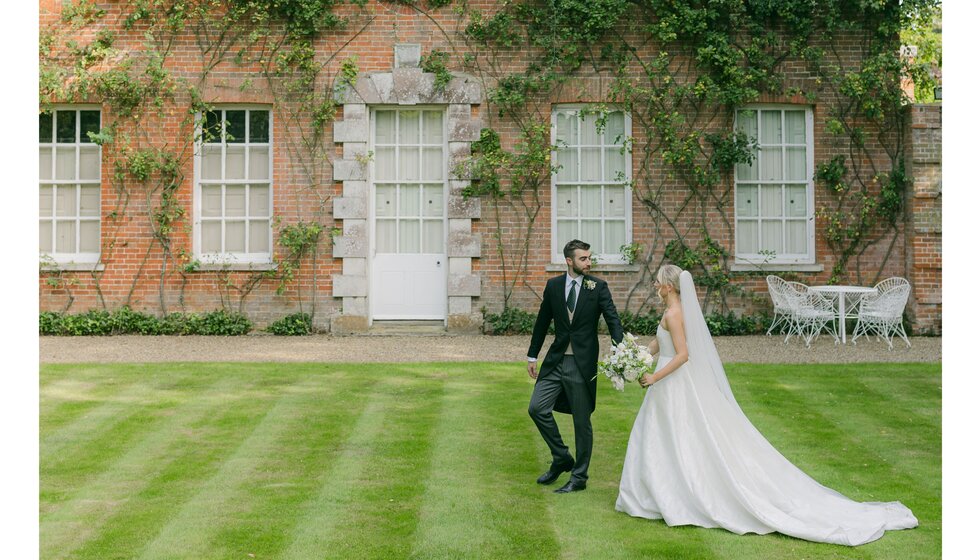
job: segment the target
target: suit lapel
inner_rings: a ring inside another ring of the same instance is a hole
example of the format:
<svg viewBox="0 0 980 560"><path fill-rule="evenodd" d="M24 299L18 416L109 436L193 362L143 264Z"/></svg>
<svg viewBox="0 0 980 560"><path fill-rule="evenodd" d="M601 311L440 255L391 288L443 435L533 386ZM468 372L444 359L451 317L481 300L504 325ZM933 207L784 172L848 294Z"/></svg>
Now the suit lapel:
<svg viewBox="0 0 980 560"><path fill-rule="evenodd" d="M554 303L556 311L554 314L556 317L556 322L560 320L566 328L570 328L570 322L568 318L568 312L566 304L564 290L566 279L566 275L562 275L555 280L557 289L555 290Z"/></svg>
<svg viewBox="0 0 980 560"><path fill-rule="evenodd" d="M579 322L579 318L584 314L588 308L587 303L591 300L590 295L595 290L589 290L586 286L586 282L590 278L583 275L577 298L575 311L570 326Z"/></svg>

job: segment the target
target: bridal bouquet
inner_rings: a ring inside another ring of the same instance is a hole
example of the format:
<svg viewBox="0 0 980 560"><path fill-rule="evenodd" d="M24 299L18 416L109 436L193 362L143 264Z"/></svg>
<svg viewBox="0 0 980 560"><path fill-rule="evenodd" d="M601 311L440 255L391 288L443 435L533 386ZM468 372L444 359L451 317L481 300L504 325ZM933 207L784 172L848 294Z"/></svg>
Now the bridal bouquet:
<svg viewBox="0 0 980 560"><path fill-rule="evenodd" d="M598 363L598 371L608 377L617 390L623 391L626 381L635 382L641 375L651 372L654 364L654 359L647 348L638 344L635 336L627 332L623 339L619 344L611 346L611 354Z"/></svg>

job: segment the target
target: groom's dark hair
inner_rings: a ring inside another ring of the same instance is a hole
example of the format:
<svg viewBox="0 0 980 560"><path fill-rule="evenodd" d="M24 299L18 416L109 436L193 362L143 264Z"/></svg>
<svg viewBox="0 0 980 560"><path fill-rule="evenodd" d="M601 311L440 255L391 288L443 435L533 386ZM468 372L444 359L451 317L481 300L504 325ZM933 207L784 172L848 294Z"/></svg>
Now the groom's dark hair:
<svg viewBox="0 0 980 560"><path fill-rule="evenodd" d="M575 239L568 242L563 249L563 253L565 258L574 258L574 253L576 249L586 250L590 249L591 245L585 242Z"/></svg>

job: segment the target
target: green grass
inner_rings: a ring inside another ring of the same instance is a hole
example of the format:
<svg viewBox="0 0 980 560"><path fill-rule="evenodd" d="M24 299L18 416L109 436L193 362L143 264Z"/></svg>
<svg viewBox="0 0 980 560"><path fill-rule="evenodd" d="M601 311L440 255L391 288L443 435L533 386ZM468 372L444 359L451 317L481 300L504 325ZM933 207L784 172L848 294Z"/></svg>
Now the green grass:
<svg viewBox="0 0 980 560"><path fill-rule="evenodd" d="M41 484L40 507L41 557L47 559L501 558L630 559L834 558L891 559L939 558L941 549L941 384L940 364L780 365L729 365L728 371L736 396L749 418L784 455L820 482L860 501L903 501L921 521L917 529L887 533L881 540L856 548L810 543L776 534L736 536L722 530L667 526L662 522L631 518L613 510L629 432L643 393L634 385L621 394L600 381L599 406L593 418L595 441L588 491L561 497L533 483L550 458L526 411L532 386L521 364L194 364L41 366ZM570 417L557 415L566 441L573 442Z"/></svg>

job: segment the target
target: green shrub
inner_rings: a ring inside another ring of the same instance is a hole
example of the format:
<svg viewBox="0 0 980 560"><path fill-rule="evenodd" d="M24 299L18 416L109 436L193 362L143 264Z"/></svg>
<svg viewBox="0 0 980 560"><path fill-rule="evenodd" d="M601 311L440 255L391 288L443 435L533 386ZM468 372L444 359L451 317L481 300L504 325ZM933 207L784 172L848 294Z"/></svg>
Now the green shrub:
<svg viewBox="0 0 980 560"><path fill-rule="evenodd" d="M73 336L100 336L112 334L112 322L110 313L103 310L90 310L80 314L70 315L63 315L61 318L61 334Z"/></svg>
<svg viewBox="0 0 980 560"><path fill-rule="evenodd" d="M266 330L272 334L289 336L300 335L309 335L312 331L312 319L310 315L306 313L295 313L284 317L275 321L268 326Z"/></svg>
<svg viewBox="0 0 980 560"><path fill-rule="evenodd" d="M39 318L39 335L56 335L61 334L61 330L62 314L55 312L41 312Z"/></svg>
<svg viewBox="0 0 980 560"><path fill-rule="evenodd" d="M483 309L484 315L484 333L494 335L531 334L536 320L536 315L515 307L507 307L500 314L488 313L485 308Z"/></svg>
<svg viewBox="0 0 980 560"><path fill-rule="evenodd" d="M222 310L201 314L189 314L173 313L161 319L151 315L133 310L127 307L123 307L110 313L103 310L94 310L72 315L53 312L41 312L39 316L39 334L44 335L95 336L119 334L166 335L172 334L189 335L238 335L247 334L252 328L252 323L243 315Z"/></svg>
<svg viewBox="0 0 980 560"><path fill-rule="evenodd" d="M629 311L623 311L620 315L620 319L624 331L636 335L655 335L657 328L662 316L653 312L643 315L636 314Z"/></svg>

